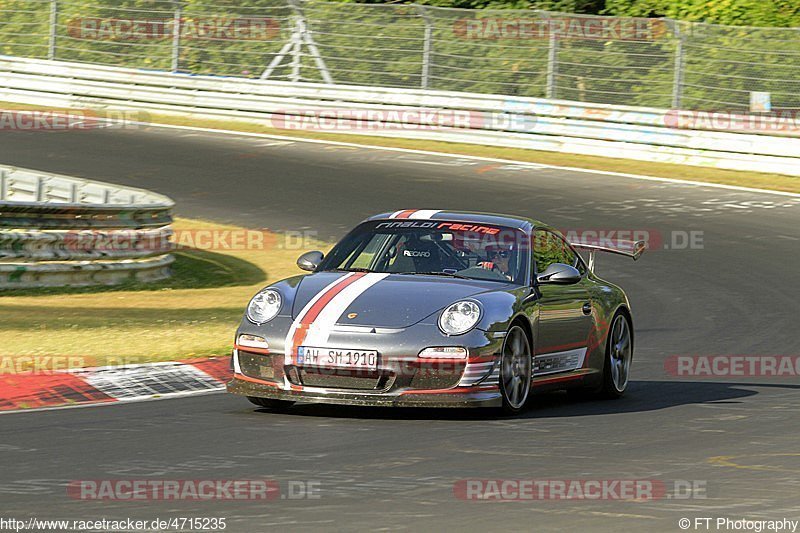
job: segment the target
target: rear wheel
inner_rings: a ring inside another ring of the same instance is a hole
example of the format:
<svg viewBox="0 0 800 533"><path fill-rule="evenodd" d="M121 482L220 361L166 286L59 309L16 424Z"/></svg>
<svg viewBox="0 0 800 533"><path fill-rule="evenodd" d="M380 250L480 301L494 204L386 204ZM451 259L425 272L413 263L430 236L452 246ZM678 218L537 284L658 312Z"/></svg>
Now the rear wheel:
<svg viewBox="0 0 800 533"><path fill-rule="evenodd" d="M524 330L519 326L514 325L510 328L506 336L502 351L500 366L500 388L502 397L503 411L509 414L515 414L522 411L527 401L531 386L532 372L532 364L530 343Z"/></svg>
<svg viewBox="0 0 800 533"><path fill-rule="evenodd" d="M283 410L287 409L292 406L296 402L290 401L273 399L257 397L252 397L248 396L247 399L252 403L260 407L261 407L273 410Z"/></svg>
<svg viewBox="0 0 800 533"><path fill-rule="evenodd" d="M603 376L602 395L608 398L618 398L623 395L628 385L633 352L632 326L624 313L616 313L609 330Z"/></svg>

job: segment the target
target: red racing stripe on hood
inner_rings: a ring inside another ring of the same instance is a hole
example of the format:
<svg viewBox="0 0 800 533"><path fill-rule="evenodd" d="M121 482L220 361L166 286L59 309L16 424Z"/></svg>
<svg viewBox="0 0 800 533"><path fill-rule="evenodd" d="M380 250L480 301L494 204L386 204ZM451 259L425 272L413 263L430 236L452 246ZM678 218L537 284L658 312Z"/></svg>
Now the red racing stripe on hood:
<svg viewBox="0 0 800 533"><path fill-rule="evenodd" d="M291 345L291 356L293 357L297 349L305 339L308 328L316 319L328 303L338 294L347 287L359 279L365 276L366 273L359 272L347 275L326 291L312 306L302 317L298 317L299 324L293 335Z"/></svg>

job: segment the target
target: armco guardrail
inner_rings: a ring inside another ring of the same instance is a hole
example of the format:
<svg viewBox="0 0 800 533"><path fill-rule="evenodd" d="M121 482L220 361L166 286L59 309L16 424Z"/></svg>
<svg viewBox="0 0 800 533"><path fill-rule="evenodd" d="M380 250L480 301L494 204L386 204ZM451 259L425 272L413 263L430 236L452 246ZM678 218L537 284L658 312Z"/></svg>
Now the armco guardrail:
<svg viewBox="0 0 800 533"><path fill-rule="evenodd" d="M454 92L283 82L180 74L0 56L0 100L49 106L110 110L129 110L250 121L285 129L306 128L310 119L326 119L335 125L325 131L425 139L584 154L733 169L800 175L800 129L794 122L776 117L729 116L722 127L714 117L698 117L698 112L681 111ZM425 118L433 113L433 124Z"/></svg>
<svg viewBox="0 0 800 533"><path fill-rule="evenodd" d="M144 190L20 168L0 166L0 289L74 285L115 284L128 280L151 281L168 277L174 257L169 254L173 202L167 197Z"/></svg>

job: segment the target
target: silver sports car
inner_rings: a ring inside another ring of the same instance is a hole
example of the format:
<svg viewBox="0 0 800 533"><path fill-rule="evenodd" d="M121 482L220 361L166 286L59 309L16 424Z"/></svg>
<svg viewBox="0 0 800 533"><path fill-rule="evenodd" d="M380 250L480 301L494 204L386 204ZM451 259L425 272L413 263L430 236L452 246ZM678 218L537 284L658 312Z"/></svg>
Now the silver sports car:
<svg viewBox="0 0 800 533"><path fill-rule="evenodd" d="M638 259L645 247L644 242L619 243L611 248L589 243L568 243L558 230L529 218L492 214L427 210L403 210L370 217L345 236L326 256L315 250L299 257L298 266L311 274L295 276L263 288L251 300L237 332L232 359L234 378L228 385L229 392L244 395L259 406L280 410L298 401L387 406L491 406L513 414L523 409L532 392L562 388L611 397L621 396L627 388L635 340L629 302L622 289L594 275L594 251L609 251ZM577 247L589 250L588 262L576 251Z"/></svg>

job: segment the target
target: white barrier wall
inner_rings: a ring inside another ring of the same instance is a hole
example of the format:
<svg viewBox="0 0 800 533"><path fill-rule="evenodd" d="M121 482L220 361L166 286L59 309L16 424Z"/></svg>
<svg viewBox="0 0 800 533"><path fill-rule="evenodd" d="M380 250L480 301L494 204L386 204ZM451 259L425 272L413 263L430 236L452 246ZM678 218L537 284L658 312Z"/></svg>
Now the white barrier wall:
<svg viewBox="0 0 800 533"><path fill-rule="evenodd" d="M128 280L151 281L169 277L173 256L168 253L172 248L170 240L173 202L169 198L149 191L15 167L0 166L0 289L26 288L71 285L117 284Z"/></svg>
<svg viewBox="0 0 800 533"><path fill-rule="evenodd" d="M800 130L792 121L774 117L757 117L594 104L467 93L284 82L180 74L0 56L0 101L95 110L132 110L197 117L244 120L286 130L312 128L320 131L435 140L582 154L742 170L800 175Z"/></svg>

